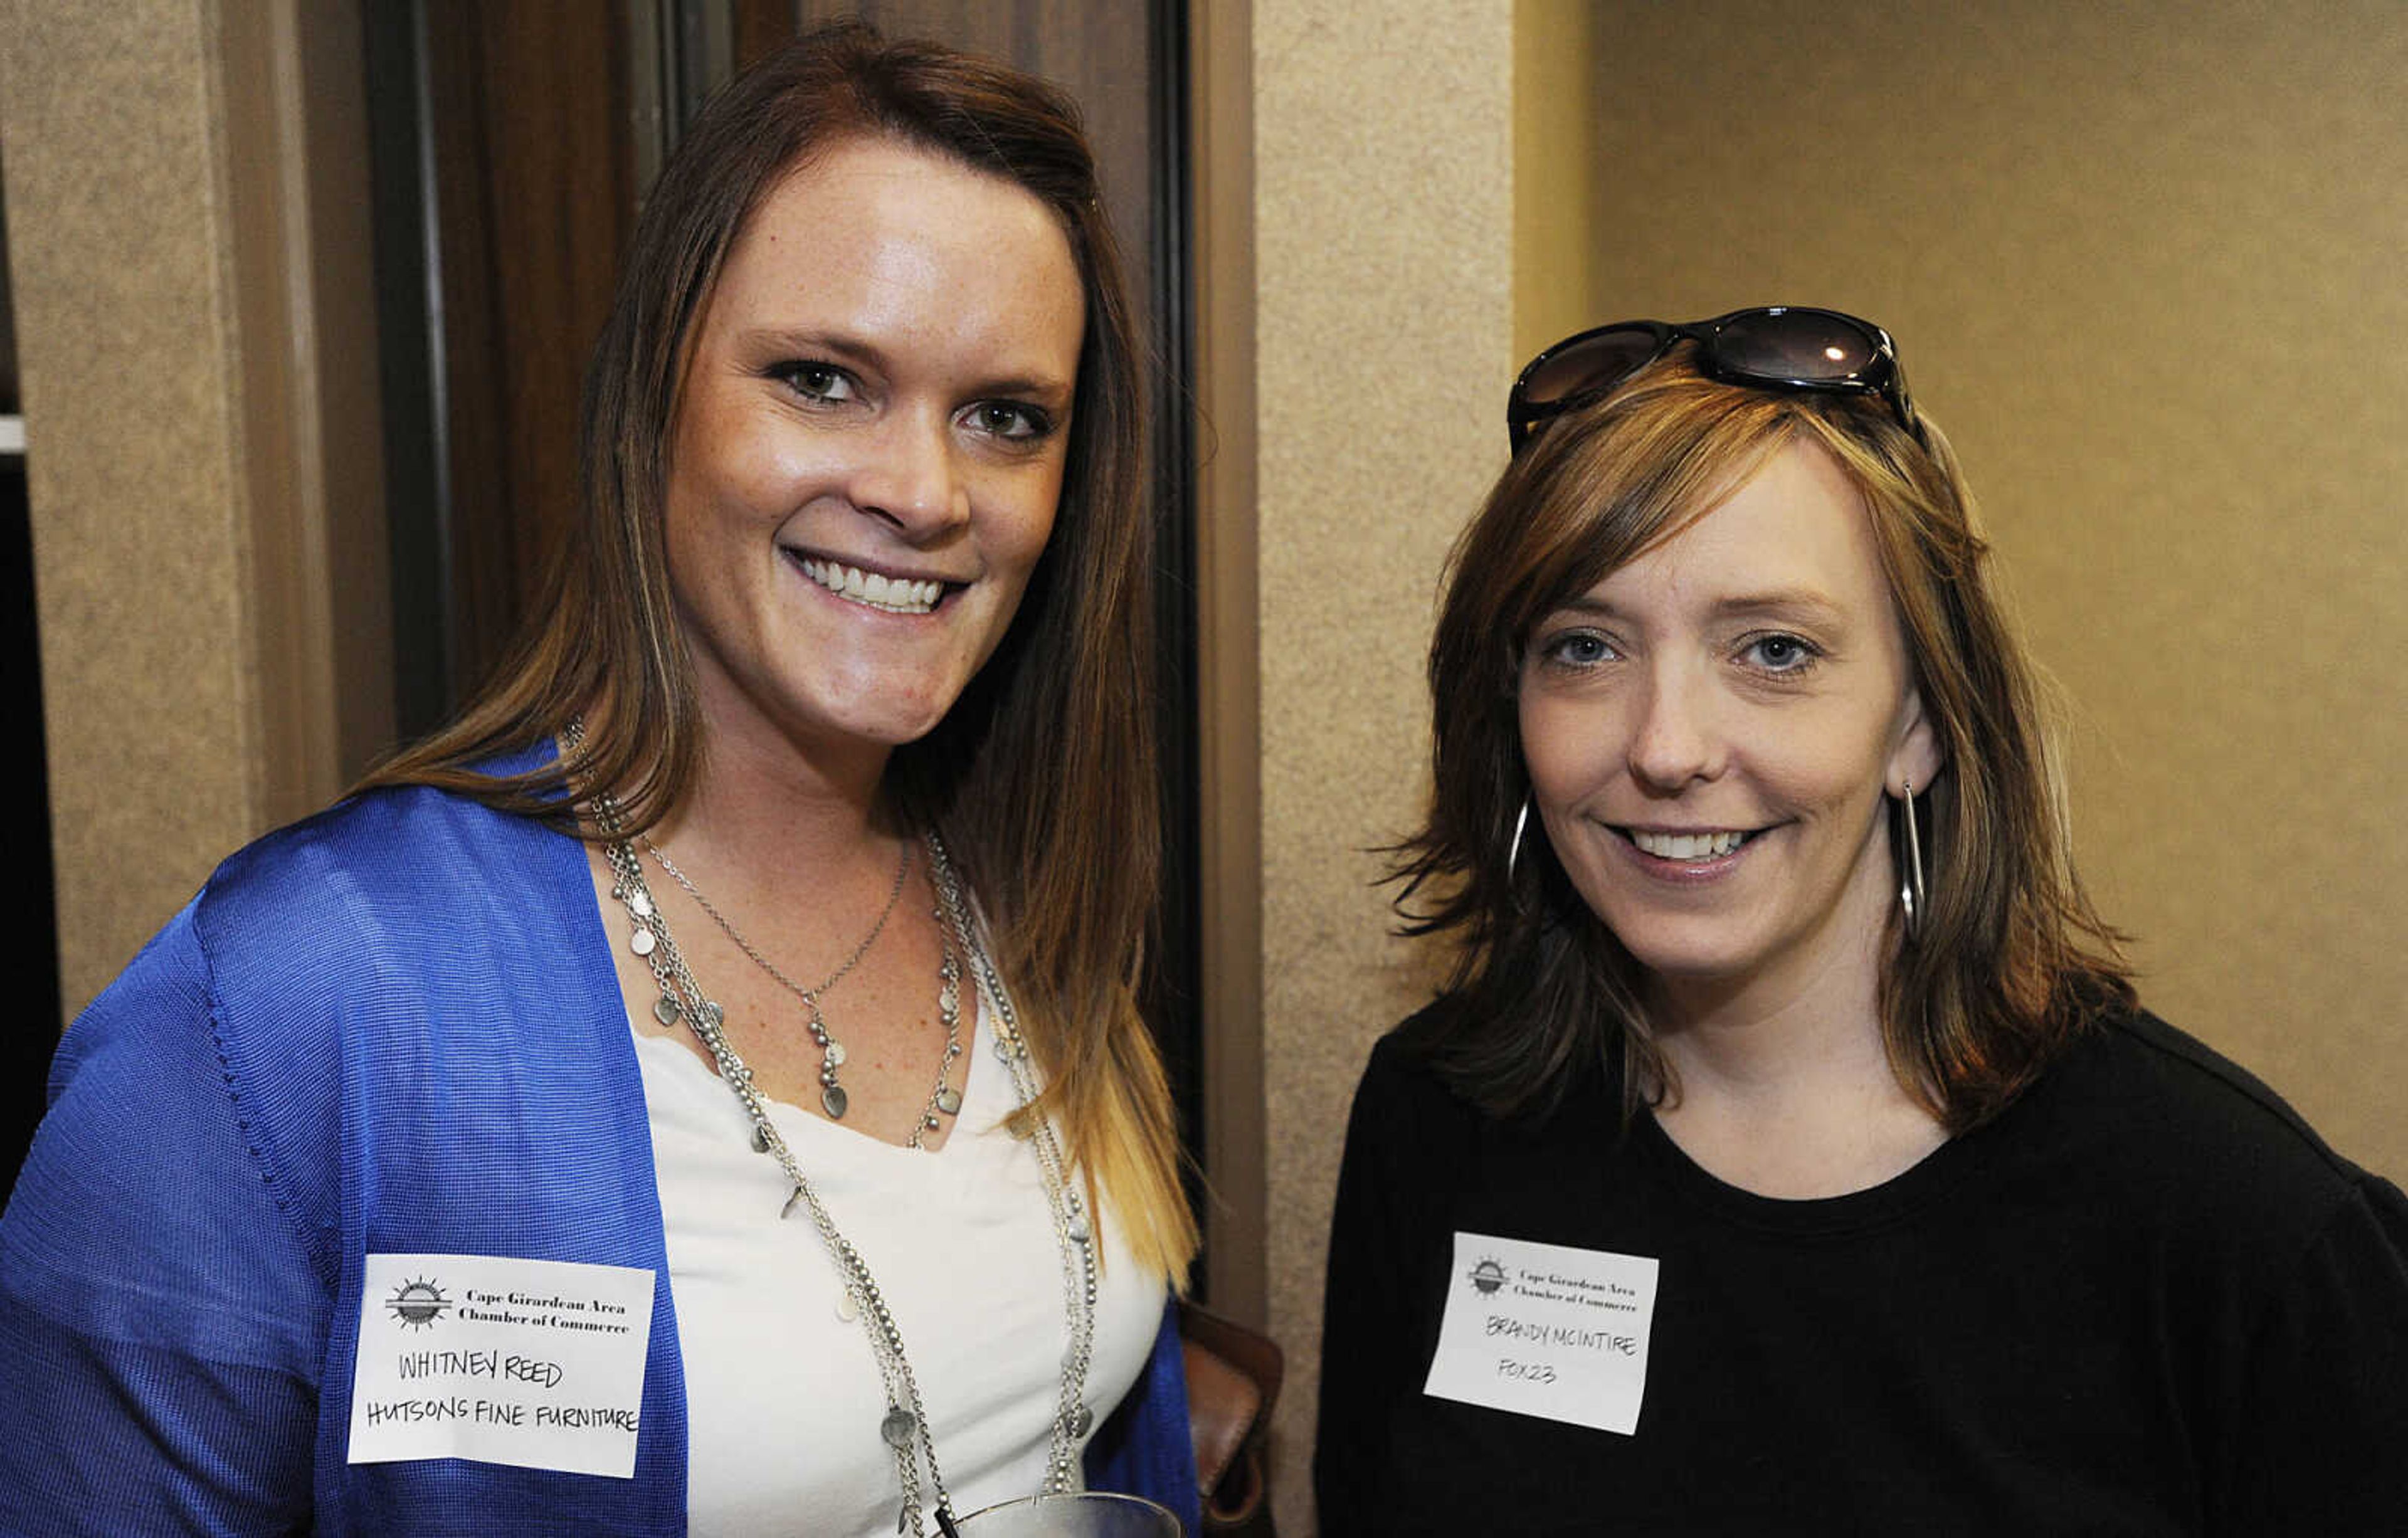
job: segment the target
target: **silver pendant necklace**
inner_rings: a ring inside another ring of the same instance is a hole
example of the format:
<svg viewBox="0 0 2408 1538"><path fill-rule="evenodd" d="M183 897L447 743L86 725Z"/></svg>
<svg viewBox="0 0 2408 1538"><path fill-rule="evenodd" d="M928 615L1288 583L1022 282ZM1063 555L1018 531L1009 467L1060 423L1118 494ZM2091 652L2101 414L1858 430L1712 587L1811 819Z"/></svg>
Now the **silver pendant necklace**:
<svg viewBox="0 0 2408 1538"><path fill-rule="evenodd" d="M922 1535L922 1467L942 1527L954 1519L923 1401L901 1332L866 1260L838 1228L767 1114L767 1102L724 1033L723 1009L704 993L668 933L611 796L597 792L591 805L614 879L612 894L632 919L631 950L645 961L660 991L652 1014L664 1026L684 1022L700 1042L752 1123L752 1147L775 1159L792 1188L780 1217L807 1212L834 1265L856 1317L863 1318L888 1402L878 1432L895 1457L901 1497L896 1531ZM1031 1138L1060 1252L1068 1339L1049 1439L1047 1473L1039 1493L1057 1494L1076 1489L1078 1448L1095 1422L1082 1396L1093 1353L1097 1273L1094 1228L1048 1119L1035 1118ZM1020 1108L1037 1098L1034 1069L1009 995L968 916L967 901L936 832L924 835L943 923L997 1008L992 1030L996 1055L1010 1075ZM581 722L573 722L562 736L572 753L581 743Z"/></svg>
<svg viewBox="0 0 2408 1538"><path fill-rule="evenodd" d="M662 848L646 835L637 841L751 961L793 994L806 1006L806 1027L822 1054L820 1075L822 1108L831 1119L842 1120L850 1101L838 1079L838 1070L848 1058L843 1045L831 1035L821 1001L824 995L855 968L878 940L899 902L910 866L911 844L906 840L886 903L867 934L846 960L814 989L797 984L749 941ZM924 1136L941 1127L940 1117L958 1115L962 1097L950 1084L950 1072L963 1051L958 1037L958 966L940 911L937 913L940 941L939 1013L947 1036L934 1089L908 1142L914 1147L924 1146Z"/></svg>

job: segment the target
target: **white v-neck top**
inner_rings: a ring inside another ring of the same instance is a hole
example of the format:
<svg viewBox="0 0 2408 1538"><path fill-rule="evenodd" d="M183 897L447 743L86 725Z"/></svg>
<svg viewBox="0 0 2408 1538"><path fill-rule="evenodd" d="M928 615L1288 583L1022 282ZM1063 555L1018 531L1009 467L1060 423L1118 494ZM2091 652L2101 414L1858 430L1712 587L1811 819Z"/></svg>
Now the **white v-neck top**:
<svg viewBox="0 0 2408 1538"><path fill-rule="evenodd" d="M694 1536L894 1535L901 1499L893 1454L878 1434L887 1400L863 1323L840 1318L838 1274L805 1206L780 1220L791 1189L775 1159L752 1151L752 1126L736 1096L680 1042L636 1034L658 1179L690 1422L688 1515ZM1060 1254L1034 1150L999 1125L1015 1104L1009 1073L992 1053L991 1004L982 992L961 1116L939 1152L896 1147L775 1101L770 1116L839 1230L863 1255L901 1331L957 1514L1035 1493L1042 1481L1066 1339ZM1161 1317L1163 1281L1140 1272L1107 1211L1093 1356L1084 1399L1101 1421L1143 1367Z"/></svg>

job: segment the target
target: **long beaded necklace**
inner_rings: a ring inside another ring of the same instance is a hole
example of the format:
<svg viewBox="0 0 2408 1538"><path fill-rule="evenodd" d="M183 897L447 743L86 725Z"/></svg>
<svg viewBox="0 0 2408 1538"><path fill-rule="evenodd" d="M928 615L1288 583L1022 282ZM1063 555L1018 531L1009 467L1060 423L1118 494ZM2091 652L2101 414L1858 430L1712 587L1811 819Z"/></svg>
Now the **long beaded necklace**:
<svg viewBox="0 0 2408 1538"><path fill-rule="evenodd" d="M894 1454L902 1498L896 1530L921 1535L923 1463L940 1525L950 1527L954 1517L918 1385L897 1324L864 1257L838 1230L767 1114L767 1100L724 1033L723 1008L705 994L682 958L654 902L612 797L597 792L591 803L614 879L612 897L625 907L633 925L630 947L645 961L660 991L652 1014L665 1026L683 1021L702 1044L752 1123L752 1147L775 1159L793 1188L780 1218L806 1211L834 1263L855 1317L863 1317L888 1401L878 1432ZM1063 1356L1055 1411L1050 1430L1047 1472L1040 1494L1067 1493L1075 1487L1077 1446L1095 1423L1082 1393L1092 1359L1097 1275L1093 1229L1049 1121L1035 1118L1031 1137L1061 1254L1068 1347ZM969 959L1000 1017L992 1023L996 1052L1012 1080L1017 1102L1024 1109L1037 1098L1034 1072L1010 999L968 914L967 902L938 833L924 835L944 925ZM582 743L581 721L562 733L571 753Z"/></svg>
<svg viewBox="0 0 2408 1538"><path fill-rule="evenodd" d="M747 939L659 845L646 835L637 841L751 961L799 999L807 1009L806 1027L823 1054L820 1074L822 1107L832 1120L843 1119L850 1099L838 1081L838 1070L847 1058L844 1047L831 1035L821 999L858 965L880 936L898 904L910 870L911 845L906 840L886 904L871 929L851 955L815 988L807 989L791 978ZM938 916L941 948L939 1010L947 1037L933 1092L909 1140L909 1146L923 1147L925 1135L940 1128L940 1117L959 1114L962 1095L949 1085L950 1071L962 1053L957 1030L959 967L939 910Z"/></svg>

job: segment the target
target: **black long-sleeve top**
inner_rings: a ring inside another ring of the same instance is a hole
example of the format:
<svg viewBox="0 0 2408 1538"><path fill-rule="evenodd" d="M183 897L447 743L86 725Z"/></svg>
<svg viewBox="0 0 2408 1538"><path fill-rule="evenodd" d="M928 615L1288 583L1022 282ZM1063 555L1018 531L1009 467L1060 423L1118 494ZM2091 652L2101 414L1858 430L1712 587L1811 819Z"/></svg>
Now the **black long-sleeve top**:
<svg viewBox="0 0 2408 1538"><path fill-rule="evenodd" d="M1625 1129L1615 1076L1595 1071L1545 1119L1492 1119L1452 1093L1413 1049L1412 1022L1376 1048L1353 1108L1331 1246L1315 1478L1323 1533L1961 1534L2408 1533L2408 1198L2337 1156L2269 1089L2186 1035L2147 1016L2101 1023L2003 1114L1877 1188L1828 1200L1771 1201L1723 1184L1689 1161L1645 1113ZM1457 1232L1656 1258L1660 1264L1642 1410L1628 1436L1431 1397L1423 1392L1454 1275Z"/></svg>

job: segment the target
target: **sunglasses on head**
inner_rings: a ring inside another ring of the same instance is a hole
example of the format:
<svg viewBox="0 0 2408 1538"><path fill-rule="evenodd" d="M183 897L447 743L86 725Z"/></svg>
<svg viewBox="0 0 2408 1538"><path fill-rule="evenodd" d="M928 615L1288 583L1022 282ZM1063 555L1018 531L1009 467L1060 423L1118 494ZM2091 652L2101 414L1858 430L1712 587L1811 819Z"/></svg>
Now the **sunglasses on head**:
<svg viewBox="0 0 2408 1538"><path fill-rule="evenodd" d="M1578 333L1542 350L1521 371L1508 398L1508 425L1513 454L1518 456L1547 421L1599 399L1684 339L1698 343L1698 371L1719 381L1756 388L1879 394L1918 442L1923 440L1891 338L1879 325L1834 310L1779 306L1743 308L1712 320L1674 325L1648 320L1616 322Z"/></svg>

